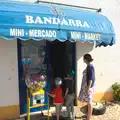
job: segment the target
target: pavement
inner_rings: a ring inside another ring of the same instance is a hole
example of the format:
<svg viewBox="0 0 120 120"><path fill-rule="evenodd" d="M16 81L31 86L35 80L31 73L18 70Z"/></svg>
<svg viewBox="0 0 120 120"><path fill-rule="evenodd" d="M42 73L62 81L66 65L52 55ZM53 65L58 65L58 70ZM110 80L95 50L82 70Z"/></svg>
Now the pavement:
<svg viewBox="0 0 120 120"><path fill-rule="evenodd" d="M103 115L98 116L94 116L93 115L92 120L120 120L120 104L108 103L106 113Z"/></svg>
<svg viewBox="0 0 120 120"><path fill-rule="evenodd" d="M107 108L105 114L103 115L94 116L94 114L91 119L92 120L120 120L120 104L117 104L109 102L107 104ZM75 111L76 115L77 116L79 117L83 115L83 114L84 113L80 112L80 108L78 107L75 109L76 113ZM75 119L78 120L84 120L81 118L77 118L79 119Z"/></svg>
<svg viewBox="0 0 120 120"><path fill-rule="evenodd" d="M104 115L100 115L96 116L93 115L91 119L92 120L120 120L120 104L112 103L108 103L107 105L107 109ZM85 115L85 112L81 112L81 107L75 107L75 112L76 120L86 120L81 117ZM35 116L31 116L31 120L47 120L47 115L43 117L42 117L39 115L33 115ZM66 120L67 112L64 110L63 109L62 115L64 118L59 119L61 120ZM16 120L26 120L24 119L13 119ZM56 119L52 119L50 115L50 120L54 120Z"/></svg>

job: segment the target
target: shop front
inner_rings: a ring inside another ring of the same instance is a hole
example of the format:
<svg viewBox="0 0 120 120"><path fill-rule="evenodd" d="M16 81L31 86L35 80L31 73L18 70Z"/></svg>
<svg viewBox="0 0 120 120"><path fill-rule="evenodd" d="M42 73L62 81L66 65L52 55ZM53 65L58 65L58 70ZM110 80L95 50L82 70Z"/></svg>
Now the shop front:
<svg viewBox="0 0 120 120"><path fill-rule="evenodd" d="M77 64L76 53L78 53L83 49L76 43L81 42L82 44L89 43L94 44L96 48L98 46L102 46L113 45L115 42L115 35L113 27L111 22L104 16L98 13L82 10L79 8L65 6L45 3L36 4L34 3L7 2L1 1L0 4L1 5L0 10L0 36L6 40L10 41L11 40L16 39L17 52L18 68L18 73L19 95L19 103L20 115L26 113L27 103L27 99L26 91L27 87L25 83L25 78L27 74L28 70L34 69L35 70L45 69L47 78L46 86L44 88L45 90L50 91L54 88L54 80L56 77L60 77L63 79L66 73L66 72L70 66L75 72L75 83L74 88L76 92L76 98L77 100L77 79L76 77L78 73ZM36 112L40 109L39 107L31 110L31 112ZM45 93L45 103L47 103L47 96ZM64 79L63 82L63 91L65 87L64 84ZM48 109L47 107L43 107L44 110ZM79 49L80 51L78 51L78 47ZM76 105L76 100L75 102Z"/></svg>

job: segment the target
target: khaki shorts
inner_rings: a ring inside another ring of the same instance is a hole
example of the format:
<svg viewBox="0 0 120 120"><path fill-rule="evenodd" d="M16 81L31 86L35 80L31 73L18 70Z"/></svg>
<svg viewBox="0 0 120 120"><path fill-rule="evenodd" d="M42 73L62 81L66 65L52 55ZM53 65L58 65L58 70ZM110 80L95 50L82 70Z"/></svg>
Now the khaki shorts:
<svg viewBox="0 0 120 120"><path fill-rule="evenodd" d="M59 114L61 113L62 105L63 104L55 104L56 108L56 113L60 113Z"/></svg>
<svg viewBox="0 0 120 120"><path fill-rule="evenodd" d="M71 106L72 104L73 102L74 104L75 94L68 94L66 97L66 98L65 102L66 106Z"/></svg>

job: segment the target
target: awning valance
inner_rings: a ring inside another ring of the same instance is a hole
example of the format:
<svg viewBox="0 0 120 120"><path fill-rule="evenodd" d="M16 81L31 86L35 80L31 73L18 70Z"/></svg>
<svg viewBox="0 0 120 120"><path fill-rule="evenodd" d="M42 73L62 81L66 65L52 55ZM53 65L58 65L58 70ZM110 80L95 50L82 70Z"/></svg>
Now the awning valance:
<svg viewBox="0 0 120 120"><path fill-rule="evenodd" d="M3 1L0 1L0 37L2 37L8 40L10 40L14 38L19 38L23 40L28 40L29 38L35 40L40 40L45 39L53 41L53 40L57 39L61 41L69 40L72 41L80 40L82 42L92 42L96 41L98 44L106 46L109 45L113 45L115 42L115 35L113 27L111 22L104 16L100 14L94 12L83 10L79 8L69 7L58 5L48 4L42 3L38 4L32 3L27 3L7 1L7 2Z"/></svg>

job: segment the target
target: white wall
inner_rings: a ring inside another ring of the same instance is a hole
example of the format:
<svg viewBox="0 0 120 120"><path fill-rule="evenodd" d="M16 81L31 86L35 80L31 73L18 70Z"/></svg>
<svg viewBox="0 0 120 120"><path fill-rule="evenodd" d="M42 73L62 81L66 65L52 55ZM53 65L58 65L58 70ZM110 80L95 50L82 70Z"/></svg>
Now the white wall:
<svg viewBox="0 0 120 120"><path fill-rule="evenodd" d="M120 47L120 21L119 23L120 17L120 7L117 2L118 1L112 0L89 0L87 6L95 8L102 8L102 14L108 17L108 18L112 23L113 24L116 35L116 40L117 40L115 45L111 46L97 48L92 51L91 52L92 55L94 59L94 62L96 70L96 93L107 92L111 91L111 86L116 82L120 82L120 69L119 71L120 65L120 53L119 55ZM82 62L81 62L77 64L79 64L79 66L82 66ZM85 68L81 67L82 70L80 72ZM80 49L79 46L77 50L79 50ZM90 48L85 48L88 49ZM78 80L80 81L79 78ZM79 59L78 61L80 61Z"/></svg>
<svg viewBox="0 0 120 120"><path fill-rule="evenodd" d="M4 40L0 38L0 108L1 106L5 106L18 105L19 103L19 98L18 81L18 71L17 54L17 40L11 40L13 41L9 40L10 41Z"/></svg>
<svg viewBox="0 0 120 120"><path fill-rule="evenodd" d="M82 43L78 41L76 43L76 55L77 69L77 90L78 94L77 92L78 95L81 87L82 77L82 73L83 71L86 67L85 63L83 61L83 55L92 51L94 45L89 43Z"/></svg>
<svg viewBox="0 0 120 120"><path fill-rule="evenodd" d="M95 92L102 92L111 91L111 87L113 83L118 82L120 82L120 69L119 71L120 65L120 53L119 55L120 47L120 21L119 23L120 17L120 0L89 0L88 5L91 7L102 8L102 14L108 17L108 18L112 23L114 27L116 35L116 40L117 40L115 45L111 47L104 47L98 48L93 51L92 50L92 54L95 60L97 83L97 91ZM119 1L119 5L118 3Z"/></svg>

